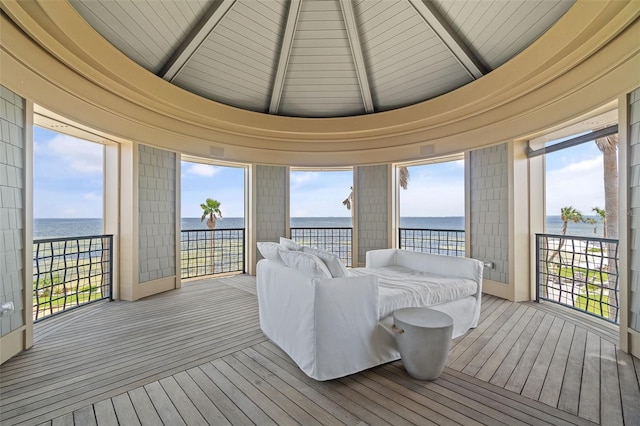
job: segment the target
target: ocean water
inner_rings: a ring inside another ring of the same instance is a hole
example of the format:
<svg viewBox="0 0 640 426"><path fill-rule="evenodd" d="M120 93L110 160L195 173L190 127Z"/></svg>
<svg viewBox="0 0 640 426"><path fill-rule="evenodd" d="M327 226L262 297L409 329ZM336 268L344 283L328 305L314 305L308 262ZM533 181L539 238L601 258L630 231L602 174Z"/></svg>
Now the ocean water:
<svg viewBox="0 0 640 426"><path fill-rule="evenodd" d="M71 219L34 219L33 228L33 239L50 238L67 237L88 236L99 235L103 234L103 223L102 219L90 218L86 218L78 219L75 218Z"/></svg>
<svg viewBox="0 0 640 426"><path fill-rule="evenodd" d="M103 233L102 228L102 219L89 218L87 219L34 219L34 239L99 235ZM464 217L401 217L400 226L404 228L464 230ZM291 227L351 227L351 217L335 217L313 218L303 217L305 218L291 218ZM603 232L603 227L598 218L592 217L597 221L596 226L583 223L569 223L567 235L602 238ZM218 220L216 229L244 228L244 218L224 218ZM181 224L182 230L201 229L206 229L206 224L198 218L182 218ZM547 234L561 234L562 222L559 216L547 216Z"/></svg>

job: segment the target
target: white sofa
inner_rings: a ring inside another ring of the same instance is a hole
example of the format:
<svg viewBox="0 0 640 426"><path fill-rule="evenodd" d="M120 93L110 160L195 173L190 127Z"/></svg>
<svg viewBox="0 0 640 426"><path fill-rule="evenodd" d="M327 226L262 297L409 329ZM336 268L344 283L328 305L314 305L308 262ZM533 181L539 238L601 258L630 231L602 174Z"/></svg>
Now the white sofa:
<svg viewBox="0 0 640 426"><path fill-rule="evenodd" d="M369 251L366 255L366 267L353 269L346 276L334 278L320 266L312 271L297 266L291 267L272 256L257 263L257 289L261 329L265 335L286 352L308 376L317 380L328 380L344 376L395 360L400 357L391 328L393 310L403 307L428 306L451 315L454 320L454 337L464 334L469 328L477 326L480 312L483 264L478 260L413 252L394 249Z"/></svg>

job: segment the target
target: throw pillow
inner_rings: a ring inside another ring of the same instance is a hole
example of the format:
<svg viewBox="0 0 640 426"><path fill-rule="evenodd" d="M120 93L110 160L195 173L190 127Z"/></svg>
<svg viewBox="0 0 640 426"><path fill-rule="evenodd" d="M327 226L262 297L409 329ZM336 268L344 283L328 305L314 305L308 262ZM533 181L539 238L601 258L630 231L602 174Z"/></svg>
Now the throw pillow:
<svg viewBox="0 0 640 426"><path fill-rule="evenodd" d="M280 237L280 241L279 239L280 244L290 250L297 251L302 251L303 247L303 246L294 241L293 240L282 237Z"/></svg>
<svg viewBox="0 0 640 426"><path fill-rule="evenodd" d="M285 265L302 273L308 276L322 278L332 278L331 273L321 259L315 256L301 251L290 251L280 250L279 253Z"/></svg>
<svg viewBox="0 0 640 426"><path fill-rule="evenodd" d="M303 250L304 253L308 253L316 256L322 260L325 264L330 272L333 278L338 278L345 277L350 275L346 267L337 255L329 252L313 248L308 247L304 247Z"/></svg>
<svg viewBox="0 0 640 426"><path fill-rule="evenodd" d="M257 242L257 247L262 256L266 259L282 264L284 263L279 253L279 250L288 250L279 244L274 242Z"/></svg>

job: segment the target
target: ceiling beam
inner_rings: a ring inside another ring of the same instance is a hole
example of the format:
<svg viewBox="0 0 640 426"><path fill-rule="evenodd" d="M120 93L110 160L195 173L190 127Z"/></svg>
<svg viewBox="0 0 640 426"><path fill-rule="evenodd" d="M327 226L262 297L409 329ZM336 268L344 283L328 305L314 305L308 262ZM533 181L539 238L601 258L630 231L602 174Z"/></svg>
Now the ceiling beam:
<svg viewBox="0 0 640 426"><path fill-rule="evenodd" d="M162 78L170 82L174 80L177 75L225 15L231 8L236 0L218 0L213 3L202 18L179 47L164 65L158 74Z"/></svg>
<svg viewBox="0 0 640 426"><path fill-rule="evenodd" d="M409 0L412 5L425 21L433 30L438 37L462 65L472 78L477 79L481 77L488 72L486 68L467 46L464 42L437 10L434 4L429 1L417 0Z"/></svg>
<svg viewBox="0 0 640 426"><path fill-rule="evenodd" d="M373 103L372 96L360 41L352 3L351 0L340 0L344 21L350 44L363 101L366 113L371 113L375 112Z"/></svg>
<svg viewBox="0 0 640 426"><path fill-rule="evenodd" d="M294 37L301 7L301 0L291 0L289 7L287 19L284 30L281 44L281 48L276 73L274 79L269 110L269 114L277 114L280 104L287 69L289 61Z"/></svg>

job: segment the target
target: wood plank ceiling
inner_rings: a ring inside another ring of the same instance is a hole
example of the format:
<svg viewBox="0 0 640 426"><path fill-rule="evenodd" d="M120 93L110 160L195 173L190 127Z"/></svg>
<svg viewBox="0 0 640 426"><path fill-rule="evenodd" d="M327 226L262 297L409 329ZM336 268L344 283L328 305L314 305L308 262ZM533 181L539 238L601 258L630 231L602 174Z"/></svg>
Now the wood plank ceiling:
<svg viewBox="0 0 640 426"><path fill-rule="evenodd" d="M573 5L574 0L318 0L119 0L104 2L89 0L70 0L73 6L93 28L124 54L151 73L195 94L229 105L257 112L302 117L340 117L379 112L414 104L454 90L483 76L508 61L532 43L559 19Z"/></svg>

